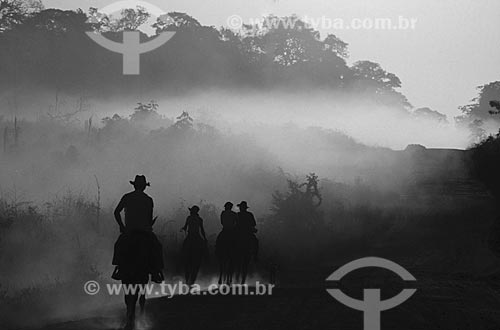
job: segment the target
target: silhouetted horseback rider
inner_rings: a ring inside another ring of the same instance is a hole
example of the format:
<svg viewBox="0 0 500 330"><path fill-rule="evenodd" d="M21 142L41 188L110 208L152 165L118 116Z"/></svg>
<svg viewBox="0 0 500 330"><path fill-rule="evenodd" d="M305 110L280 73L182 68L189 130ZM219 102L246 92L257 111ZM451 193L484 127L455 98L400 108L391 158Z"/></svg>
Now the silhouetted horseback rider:
<svg viewBox="0 0 500 330"><path fill-rule="evenodd" d="M216 255L219 257L223 257L222 254L229 254L231 249L234 249L235 233L238 217L236 212L232 211L233 203L227 201L224 206L225 208L222 212L220 217L221 219L221 223L223 227L217 238L216 245Z"/></svg>
<svg viewBox="0 0 500 330"><path fill-rule="evenodd" d="M151 275L151 280L158 283L163 282L163 275L162 271L163 267L162 246L153 232L152 227L156 219L153 219L153 199L144 192L145 188L150 184L143 175L137 175L134 181L130 181L135 190L124 195L113 213L120 228L121 235L115 244L115 248L113 260L113 264L117 266L112 278L124 280L123 274L120 270L123 266L127 264L136 244L148 245L149 256L147 262L148 271ZM125 209L125 223L122 222L121 212Z"/></svg>
<svg viewBox="0 0 500 330"><path fill-rule="evenodd" d="M237 205L240 210L240 211L237 215L237 224L236 226L239 231L250 233L254 233L257 232L256 225L256 223L254 215L250 212L248 212L248 205L246 201L243 201Z"/></svg>
<svg viewBox="0 0 500 330"><path fill-rule="evenodd" d="M180 230L187 232L187 236L183 244L183 251L185 271L185 279L188 285L191 285L195 283L196 279L202 260L207 248L207 240L203 224L203 220L198 213L200 208L196 205L187 209L191 212L187 218L185 224Z"/></svg>
<svg viewBox="0 0 500 330"><path fill-rule="evenodd" d="M232 280L232 275L236 250L235 241L236 240L235 231L237 220L237 216L236 212L232 211L233 203L229 202L226 202L220 217L222 226L223 226L222 230L217 237L216 242L216 255L219 260L220 269L219 284L225 283L226 284L230 284Z"/></svg>
<svg viewBox="0 0 500 330"><path fill-rule="evenodd" d="M250 239L251 247L253 250L255 259L257 257L258 249L258 241L255 235L257 231L256 226L256 221L254 215L250 212L248 212L248 205L246 201L242 201L237 205L240 210L237 215L237 222L236 227L237 235L239 235L241 240L246 238Z"/></svg>
<svg viewBox="0 0 500 330"><path fill-rule="evenodd" d="M223 227L223 230L234 230L235 227L237 222L237 213L232 210L234 204L230 202L226 202L224 206L224 212L223 210L220 217L221 219L221 223Z"/></svg>
<svg viewBox="0 0 500 330"><path fill-rule="evenodd" d="M245 284L248 272L248 267L252 257L257 261L258 243L255 233L257 233L255 217L251 212L248 212L248 207L247 202L243 201L237 205L241 211L237 214L238 216L237 223L235 231L236 235L235 248L236 246L235 268L236 280L239 280L241 284Z"/></svg>

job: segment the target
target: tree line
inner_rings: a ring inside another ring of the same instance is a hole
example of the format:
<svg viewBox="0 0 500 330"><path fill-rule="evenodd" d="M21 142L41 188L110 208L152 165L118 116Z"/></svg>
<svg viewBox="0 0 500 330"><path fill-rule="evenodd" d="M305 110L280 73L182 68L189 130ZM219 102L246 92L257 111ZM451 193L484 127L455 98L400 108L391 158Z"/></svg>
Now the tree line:
<svg viewBox="0 0 500 330"><path fill-rule="evenodd" d="M401 81L395 74L386 71L377 62L361 61L348 65L349 44L333 34L322 37L319 32L296 16L282 17L271 15L262 20L262 25L244 25L239 31L203 25L187 13L171 12L151 23L151 14L141 7L125 9L118 15L110 17L96 9L68 11L56 9L45 9L40 0L0 0L0 88L5 91L45 90L76 95L84 93L93 97L109 97L124 95L137 90L160 91L169 94L186 93L193 90L214 87L229 89L252 89L256 90L283 89L300 90L317 89L354 95L358 98L412 112L417 116L446 122L446 117L433 109L425 108L415 109L400 91ZM141 75L137 77L122 75L122 55L110 52L93 42L84 32L97 31L112 40L120 42L124 31L135 31L148 24L154 35L141 34L142 43L165 31L176 31L174 37L159 49L141 56ZM490 115L500 107L500 80L477 87L479 95L468 104L460 107L463 115L455 118L458 123L468 128L477 142L486 137L483 125L486 120L499 121L500 116Z"/></svg>
<svg viewBox="0 0 500 330"><path fill-rule="evenodd" d="M166 44L154 51L141 56L141 77L122 76L122 55L110 52L95 43L84 33L88 31L98 31L111 40L121 41L121 31L136 30L150 18L150 14L140 7L123 10L118 18L111 18L91 7L87 13L81 10L69 11L54 9L45 9L39 1L0 0L3 17L0 24L0 86L3 90L34 88L56 90L67 93L79 93L83 90L94 96L108 97L138 88L180 93L197 88L207 87L268 89L273 88L309 89L316 88L360 94L374 101L408 110L412 106L400 91L401 81L395 74L385 71L379 64L369 61L360 61L348 66L348 44L333 34L321 38L320 33L298 18L269 16L261 26L245 26L239 31L203 25L194 18L184 13L170 12L167 19L160 17L149 27L155 30L155 35L140 34L143 42L164 31L176 31L174 37ZM284 24L291 19L296 23L291 27Z"/></svg>

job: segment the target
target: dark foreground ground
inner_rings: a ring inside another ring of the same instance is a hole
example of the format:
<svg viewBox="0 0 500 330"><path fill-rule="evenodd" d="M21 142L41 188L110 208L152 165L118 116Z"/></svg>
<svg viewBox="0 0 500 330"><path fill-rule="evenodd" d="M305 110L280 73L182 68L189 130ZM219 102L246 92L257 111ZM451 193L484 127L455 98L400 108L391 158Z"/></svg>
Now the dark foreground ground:
<svg viewBox="0 0 500 330"><path fill-rule="evenodd" d="M161 298L148 300L146 316L138 324L137 329L257 329L261 330L274 329L363 329L362 312L353 310L339 303L326 292L324 288L277 288L272 296L177 296L171 299ZM382 329L448 329L452 330L465 329L484 329L493 330L500 329L500 277L492 276L475 278L458 275L445 276L412 271L418 281L416 285L417 291L409 300L394 309L382 312ZM122 306L105 310L96 310L95 317L44 326L42 330L85 330L120 329L123 324L124 310ZM384 299L391 297L403 287L405 283L398 283L394 277L379 278L371 284L390 288L382 293ZM340 287L348 294L357 298L361 297L362 288L356 278L352 278Z"/></svg>

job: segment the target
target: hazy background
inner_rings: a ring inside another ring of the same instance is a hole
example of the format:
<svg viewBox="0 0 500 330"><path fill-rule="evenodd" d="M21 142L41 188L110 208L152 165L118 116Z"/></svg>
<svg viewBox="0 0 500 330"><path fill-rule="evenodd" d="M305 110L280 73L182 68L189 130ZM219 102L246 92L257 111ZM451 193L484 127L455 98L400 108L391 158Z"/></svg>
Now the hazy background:
<svg viewBox="0 0 500 330"><path fill-rule="evenodd" d="M500 2L493 0L474 1L470 0L356 0L312 0L308 1L294 0L219 0L215 1L171 0L167 1L151 0L149 2L158 6L168 12L174 10L188 13L205 25L226 26L227 17L235 14L240 15L246 23L251 18L257 18L270 13L280 16L295 14L300 16L340 18L347 20L354 18L392 18L396 20L398 16L419 19L415 30L392 31L362 30L344 30L326 31L335 34L349 44L351 57L348 62L368 59L381 64L387 71L396 73L403 81L402 91L416 107L426 106L452 117L459 114L457 107L466 103L476 95L475 87L498 79L498 55L500 51L500 24L498 20L500 9ZM81 8L85 11L90 7L101 8L114 2L106 0L44 0L46 7L74 9Z"/></svg>
<svg viewBox="0 0 500 330"><path fill-rule="evenodd" d="M499 52L497 19L499 5L492 1L414 1L300 2L290 1L152 2L176 15L174 24L163 28L177 31L169 44L141 57L141 76L122 76L122 57L94 44L84 32L103 28L108 38L119 40L122 30L88 24L87 7L103 7L111 2L73 1L44 1L45 7L84 8L83 12L54 10L22 11L23 0L0 0L19 6L22 18L0 25L0 131L2 135L0 158L0 277L0 321L14 328L56 318L81 318L83 313L113 302L107 296L89 297L80 290L83 283L91 279L110 282L112 248L119 232L112 211L136 174L144 174L152 184L147 191L155 200L155 232L163 242L168 279L179 279L183 269L179 251L184 237L178 232L187 217L188 206L200 204L212 255L216 236L220 229L220 211L225 202L247 200L257 219L262 252L259 263L251 265L255 278L267 280L271 269L279 268L279 279L284 287L322 287L333 266L366 255L383 255L431 279L457 274L461 279L499 271L498 261L488 247L490 228L498 214L498 140L486 134L498 131L500 117L491 115L491 101L500 99L497 62ZM233 13L248 18L270 13L351 18L404 17L418 19L416 31L332 31L341 38L323 39L306 26L291 31L278 28L252 35L234 34L219 28ZM212 256L202 267L201 280L213 282L217 264ZM480 142L470 150L452 150ZM345 55L344 41L349 43L350 58ZM457 115L464 114L461 125L454 122ZM478 100L459 111L474 96Z"/></svg>

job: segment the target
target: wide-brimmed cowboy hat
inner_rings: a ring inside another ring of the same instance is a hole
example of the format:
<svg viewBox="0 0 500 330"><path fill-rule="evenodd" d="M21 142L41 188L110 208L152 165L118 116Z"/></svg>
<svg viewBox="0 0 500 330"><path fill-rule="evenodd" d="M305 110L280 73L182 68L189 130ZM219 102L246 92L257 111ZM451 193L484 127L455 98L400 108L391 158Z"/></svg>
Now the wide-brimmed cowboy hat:
<svg viewBox="0 0 500 330"><path fill-rule="evenodd" d="M240 208L247 208L245 209L249 208L247 202L245 201L243 201L238 204L236 205Z"/></svg>
<svg viewBox="0 0 500 330"><path fill-rule="evenodd" d="M130 183L131 184L135 186L135 185L139 185L150 186L150 185L149 181L148 183L145 176L143 175L136 175L134 181L129 181Z"/></svg>
<svg viewBox="0 0 500 330"><path fill-rule="evenodd" d="M200 208L196 205L195 205L190 208L188 208L189 211L197 213L198 211L199 213Z"/></svg>

